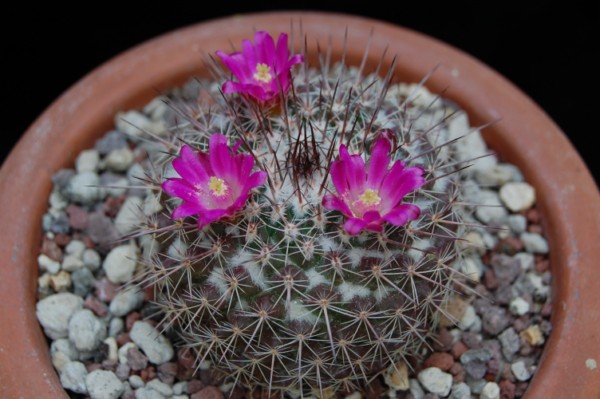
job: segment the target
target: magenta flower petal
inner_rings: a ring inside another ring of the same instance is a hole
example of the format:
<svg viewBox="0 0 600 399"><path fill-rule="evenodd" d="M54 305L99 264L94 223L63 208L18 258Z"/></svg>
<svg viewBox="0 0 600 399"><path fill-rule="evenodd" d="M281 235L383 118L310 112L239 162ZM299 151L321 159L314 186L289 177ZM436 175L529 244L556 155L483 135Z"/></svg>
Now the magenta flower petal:
<svg viewBox="0 0 600 399"><path fill-rule="evenodd" d="M234 154L227 145L227 138L218 132L210 136L208 153L195 152L189 146L185 145L181 149L179 158L173 159L173 166L175 170L181 177L168 179L162 183L163 190L171 196L180 198L184 201L175 208L171 216L177 218L197 215L199 228L226 217L231 217L244 206L253 188L260 186L265 182L267 176L263 170L251 174L255 162L250 154Z"/></svg>
<svg viewBox="0 0 600 399"><path fill-rule="evenodd" d="M227 54L221 51L216 52L225 66L229 69L238 82L230 81L224 83L222 89L224 93L238 92L263 102L278 97L281 93L286 94L291 85L290 72L292 66L303 61L303 57L300 53L290 57L288 46L288 37L285 33L280 34L276 46L273 38L266 32L260 31L255 33L254 44L248 39L242 41L242 52Z"/></svg>
<svg viewBox="0 0 600 399"><path fill-rule="evenodd" d="M331 166L330 173L337 195L327 195L323 197L322 206L328 210L336 210L342 213L347 219L344 225L345 230L353 236L364 230L379 232L383 231L383 224L387 222L397 226L401 226L419 217L421 211L417 205L401 203L402 199L409 193L421 187L425 181L422 176L424 172L420 167L405 168L401 161L396 161L389 170L391 142L386 137L380 137L375 143L367 166L360 155L350 155L344 145L340 146L339 160L335 161Z"/></svg>

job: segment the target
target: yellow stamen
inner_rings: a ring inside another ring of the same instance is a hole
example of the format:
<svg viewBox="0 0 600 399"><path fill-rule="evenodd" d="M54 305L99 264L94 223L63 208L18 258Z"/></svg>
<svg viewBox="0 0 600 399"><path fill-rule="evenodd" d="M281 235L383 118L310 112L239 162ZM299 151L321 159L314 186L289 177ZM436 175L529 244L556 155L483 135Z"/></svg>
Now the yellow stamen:
<svg viewBox="0 0 600 399"><path fill-rule="evenodd" d="M209 181L208 183L208 187L212 192L213 195L219 197L225 195L226 192L228 188L224 181L222 179L218 178L215 176L211 176Z"/></svg>
<svg viewBox="0 0 600 399"><path fill-rule="evenodd" d="M256 72L253 76L254 79L268 84L272 80L273 76L271 74L271 67L263 63L260 63L256 65Z"/></svg>
<svg viewBox="0 0 600 399"><path fill-rule="evenodd" d="M381 199L378 194L378 190L368 189L366 189L364 193L359 196L360 203L361 202L366 206L378 205L380 203Z"/></svg>

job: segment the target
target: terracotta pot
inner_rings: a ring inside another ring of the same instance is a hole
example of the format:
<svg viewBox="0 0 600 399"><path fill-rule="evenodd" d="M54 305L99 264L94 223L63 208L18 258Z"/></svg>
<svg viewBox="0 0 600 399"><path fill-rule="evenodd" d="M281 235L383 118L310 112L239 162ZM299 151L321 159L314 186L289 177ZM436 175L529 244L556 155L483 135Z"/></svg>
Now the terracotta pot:
<svg viewBox="0 0 600 399"><path fill-rule="evenodd" d="M203 23L165 35L134 48L93 71L54 102L29 129L7 159L0 173L0 207L2 226L0 281L0 396L4 398L67 398L50 361L48 345L35 316L37 269L36 259L41 239L41 217L46 210L52 174L60 168L71 166L80 151L89 147L111 127L115 112L142 106L156 95L157 90L170 88L203 71L203 53L212 53L252 36L255 28L268 30L273 34L289 30L292 20L298 34L299 20L311 46L318 40L324 46L332 36L333 55L339 57L346 27L349 39L347 62L360 64L372 29L373 33L367 64L373 67L387 46L387 63L397 54L396 76L403 81L419 81L437 65L442 65L426 84L435 93L449 87L445 95L467 111L474 125L502 119L484 131L484 137L505 161L516 164L536 190L550 245L553 277L553 330L541 360L540 366L527 391L526 398L600 398L600 369L591 367L591 358L600 364L600 290L596 286L599 281L600 193L585 164L557 126L527 97L509 82L473 58L443 43L402 28L370 19L325 13L288 12L242 15Z"/></svg>

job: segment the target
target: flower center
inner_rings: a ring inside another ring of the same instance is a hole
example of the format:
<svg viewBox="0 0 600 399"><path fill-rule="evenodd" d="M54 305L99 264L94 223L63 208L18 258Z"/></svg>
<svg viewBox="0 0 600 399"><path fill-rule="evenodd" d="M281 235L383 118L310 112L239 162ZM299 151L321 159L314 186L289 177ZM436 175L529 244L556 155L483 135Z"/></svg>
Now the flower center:
<svg viewBox="0 0 600 399"><path fill-rule="evenodd" d="M224 196L225 194L228 189L228 187L222 179L218 178L215 176L211 176L209 181L208 183L208 187L212 192L213 195L219 197Z"/></svg>
<svg viewBox="0 0 600 399"><path fill-rule="evenodd" d="M359 197L359 201L365 206L375 206L379 204L381 200L381 199L378 194L378 190L368 189L366 189L363 194L362 193Z"/></svg>
<svg viewBox="0 0 600 399"><path fill-rule="evenodd" d="M266 64L262 63L258 63L256 66L256 72L253 76L254 79L261 82L269 84L273 77L271 74L271 67Z"/></svg>

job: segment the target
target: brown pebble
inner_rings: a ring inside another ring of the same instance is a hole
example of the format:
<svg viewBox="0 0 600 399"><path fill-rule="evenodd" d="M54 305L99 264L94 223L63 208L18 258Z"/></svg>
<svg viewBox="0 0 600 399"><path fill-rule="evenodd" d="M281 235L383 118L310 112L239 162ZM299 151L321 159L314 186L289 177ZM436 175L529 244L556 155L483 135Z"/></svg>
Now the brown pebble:
<svg viewBox="0 0 600 399"><path fill-rule="evenodd" d="M71 203L66 209L66 212L69 217L69 223L70 227L76 230L83 230L87 228L89 220L89 216L87 211L80 207Z"/></svg>
<svg viewBox="0 0 600 399"><path fill-rule="evenodd" d="M500 241L496 244L495 251L512 256L519 252L523 251L525 247L523 241L518 238L512 237L508 237Z"/></svg>
<svg viewBox="0 0 600 399"><path fill-rule="evenodd" d="M156 372L154 368L155 367L150 366L146 368L142 370L141 369L140 376L144 382L146 382L156 378Z"/></svg>
<svg viewBox="0 0 600 399"><path fill-rule="evenodd" d="M110 302L116 296L120 289L119 285L112 282L106 278L102 278L101 280L95 282L95 294L97 298L104 302Z"/></svg>
<svg viewBox="0 0 600 399"><path fill-rule="evenodd" d="M515 384L508 380L504 379L504 380L500 381L499 385L500 389L500 399L514 399L516 387Z"/></svg>
<svg viewBox="0 0 600 399"><path fill-rule="evenodd" d="M117 369L118 363L118 361L116 360L110 360L106 359L102 361L101 366L102 364L102 369L115 372L114 371Z"/></svg>
<svg viewBox="0 0 600 399"><path fill-rule="evenodd" d="M515 393L515 397L522 397L524 394L528 386L528 381L524 381L526 382L519 382L516 384Z"/></svg>
<svg viewBox="0 0 600 399"><path fill-rule="evenodd" d="M449 371L453 376L453 382L456 383L464 382L466 373L463 366L459 362L455 362Z"/></svg>
<svg viewBox="0 0 600 399"><path fill-rule="evenodd" d="M115 375L122 381L124 381L128 379L131 370L129 366L126 364L118 364L115 371Z"/></svg>
<svg viewBox="0 0 600 399"><path fill-rule="evenodd" d="M41 253L56 261L61 262L63 258L63 252L62 250L55 241L45 236L42 243Z"/></svg>
<svg viewBox="0 0 600 399"><path fill-rule="evenodd" d="M116 341L119 347L120 347L129 342L131 342L131 340L128 332L122 332L116 336Z"/></svg>
<svg viewBox="0 0 600 399"><path fill-rule="evenodd" d="M125 201L126 197L125 195L117 197L112 197L110 196L105 199L103 206L103 210L104 214L112 218L114 218L118 213L120 209Z"/></svg>
<svg viewBox="0 0 600 399"><path fill-rule="evenodd" d="M56 234L55 237L55 243L61 247L65 247L70 242L72 238L70 235L62 234Z"/></svg>
<svg viewBox="0 0 600 399"><path fill-rule="evenodd" d="M433 346L435 350L443 352L450 350L454 338L450 332L445 328L440 328L434 341Z"/></svg>
<svg viewBox="0 0 600 399"><path fill-rule="evenodd" d="M141 314L135 311L128 314L127 315L125 321L125 326L127 331L130 331L133 326L133 324L137 321L141 320L142 318Z"/></svg>
<svg viewBox="0 0 600 399"><path fill-rule="evenodd" d="M190 399L224 399L224 395L223 394L217 387L213 386L208 386L191 395Z"/></svg>
<svg viewBox="0 0 600 399"><path fill-rule="evenodd" d="M482 338L480 334L472 332L463 332L462 336L461 337L462 342L470 349L479 349L481 346L481 342Z"/></svg>
<svg viewBox="0 0 600 399"><path fill-rule="evenodd" d="M527 231L530 233L539 234L543 234L543 229L541 225L537 224L531 224L527 227Z"/></svg>
<svg viewBox="0 0 600 399"><path fill-rule="evenodd" d="M127 352L127 363L133 371L138 371L142 370L146 368L148 364L148 358L136 347L131 347Z"/></svg>
<svg viewBox="0 0 600 399"><path fill-rule="evenodd" d="M484 274L484 278L483 280L485 287L489 290L493 290L497 288L498 286L498 281L495 274L492 270L486 270Z"/></svg>
<svg viewBox="0 0 600 399"><path fill-rule="evenodd" d="M550 269L550 263L548 259L545 258L535 259L535 268L538 272L543 273Z"/></svg>
<svg viewBox="0 0 600 399"><path fill-rule="evenodd" d="M86 369L88 373L91 373L93 371L102 369L102 365L99 363L88 363L90 364L86 364Z"/></svg>
<svg viewBox="0 0 600 399"><path fill-rule="evenodd" d="M158 377L164 383L169 385L173 385L176 376L178 371L178 364L174 362L168 362L162 364L157 367L157 371Z"/></svg>
<svg viewBox="0 0 600 399"><path fill-rule="evenodd" d="M424 362L424 368L432 367L436 367L444 371L446 371L450 369L454 363L453 357L449 353L441 352L433 352Z"/></svg>
<svg viewBox="0 0 600 399"><path fill-rule="evenodd" d="M453 346L451 350L452 355L455 359L459 359L461 355L469 349L462 341L457 341Z"/></svg>
<svg viewBox="0 0 600 399"><path fill-rule="evenodd" d="M189 394L192 394L198 392L204 388L205 384L201 381L197 379L193 379L189 381L188 380L187 389Z"/></svg>
<svg viewBox="0 0 600 399"><path fill-rule="evenodd" d="M106 304L94 296L92 295L88 295L85 300L83 306L88 309L89 309L95 314L100 317L105 317L108 313L108 308Z"/></svg>
<svg viewBox="0 0 600 399"><path fill-rule="evenodd" d="M496 376L500 373L502 365L498 359L497 358L493 358L488 361L487 366L487 372L490 379L487 381L496 381Z"/></svg>
<svg viewBox="0 0 600 399"><path fill-rule="evenodd" d="M535 224L539 224L541 220L541 216L537 208L531 208L526 212L525 216L529 223Z"/></svg>

